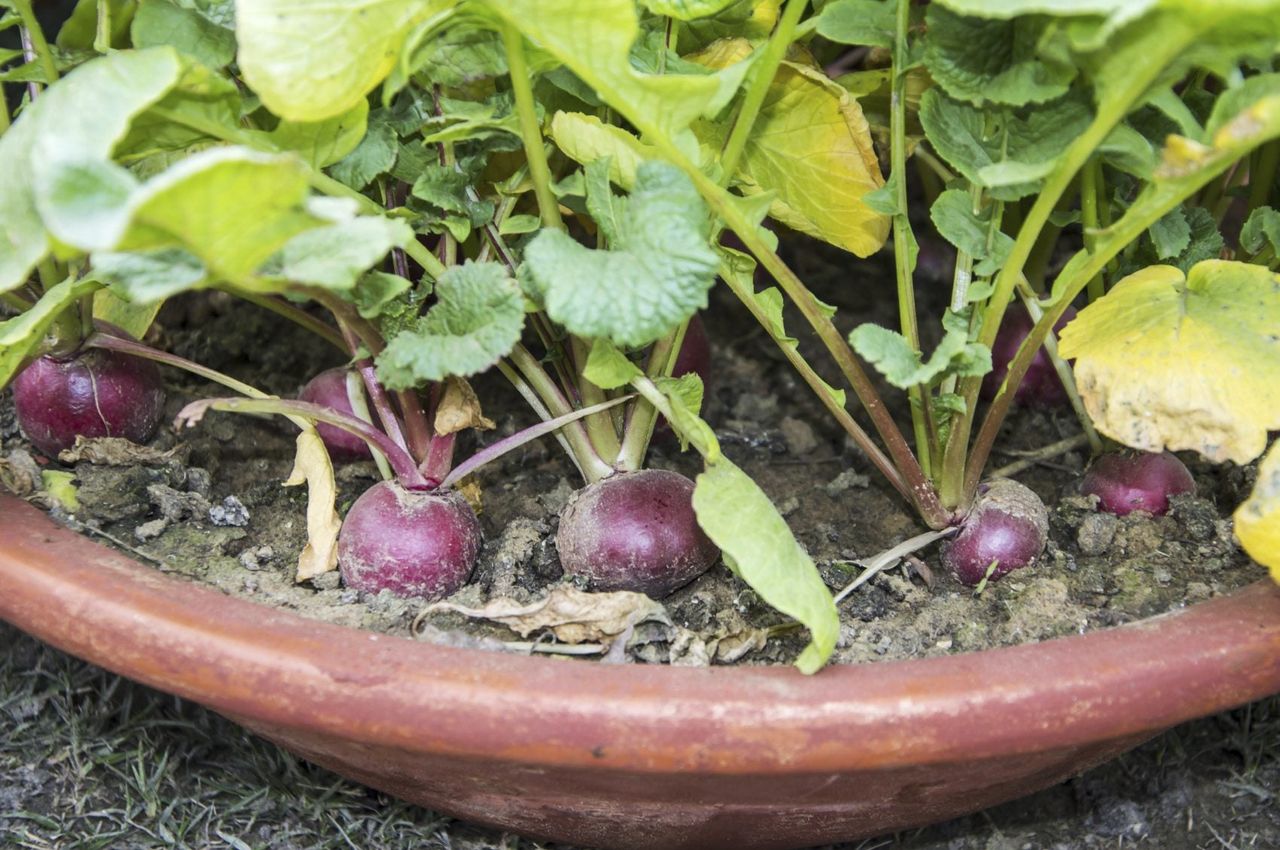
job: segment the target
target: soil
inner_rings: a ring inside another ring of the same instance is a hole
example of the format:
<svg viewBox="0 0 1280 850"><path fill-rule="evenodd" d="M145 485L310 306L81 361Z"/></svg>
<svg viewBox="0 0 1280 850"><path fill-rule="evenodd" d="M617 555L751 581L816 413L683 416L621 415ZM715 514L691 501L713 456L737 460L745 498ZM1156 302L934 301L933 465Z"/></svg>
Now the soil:
<svg viewBox="0 0 1280 850"><path fill-rule="evenodd" d="M855 663L943 655L1050 638L1145 618L1230 591L1264 576L1234 545L1228 515L1251 488L1251 469L1209 466L1185 457L1197 480L1197 495L1177 498L1169 517L1104 515L1072 490L1087 458L1079 449L1041 460L1016 475L1051 507L1051 540L1041 563L974 592L941 570L936 546L864 583L841 604L842 628L834 662ZM54 506L60 519L169 572L185 575L233 594L339 624L406 635L423 602L348 591L335 571L298 585L293 579L297 555L305 541L305 488L281 487L291 468L294 433L285 421L211 412L198 427L178 433L166 427L151 445L164 452L48 465L73 472L80 506L73 516ZM747 471L774 500L834 591L845 586L862 571L855 561L872 557L924 529L837 428L742 308L719 290L706 320L717 364L704 409L729 457ZM449 601L472 608L498 597L529 603L562 579L554 542L559 513L580 482L555 440L544 439L481 469L477 476L485 541L472 582ZM322 342L259 308L218 295L192 294L171 302L162 313L153 343L280 395L294 395L309 376L342 360ZM628 650L632 660L649 663L788 663L805 643L803 631L774 629L766 643L760 631L785 622L719 564L664 601L672 625L637 631ZM873 318L887 301L881 272L855 282L825 255L815 253L796 260L821 297L838 306L842 332ZM1020 410L1011 417L995 461L997 465L1080 432L1070 410ZM439 641L529 652L508 630L443 611L427 617L421 636ZM458 456L532 423L519 397L499 380L484 378L475 385L498 429L462 439ZM10 398L0 395L0 455L11 469L30 469L35 453L14 425ZM379 476L371 462L338 468L341 513ZM211 393L209 385L169 368L169 419L188 401ZM657 439L649 465L695 476L700 461ZM813 340L797 334L812 363L825 361Z"/></svg>

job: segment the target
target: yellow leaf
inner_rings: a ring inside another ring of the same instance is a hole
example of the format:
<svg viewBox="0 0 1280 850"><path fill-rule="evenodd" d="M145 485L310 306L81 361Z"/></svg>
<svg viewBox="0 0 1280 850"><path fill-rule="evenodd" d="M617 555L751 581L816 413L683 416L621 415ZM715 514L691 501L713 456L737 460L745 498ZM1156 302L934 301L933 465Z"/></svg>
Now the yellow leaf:
<svg viewBox="0 0 1280 850"><path fill-rule="evenodd" d="M865 195L885 185L866 120L858 102L843 88L809 65L788 61L782 63L768 91L744 151L737 178L744 193L775 192L770 214L786 225L864 257L878 251L888 237L890 218L873 210L862 201ZM741 59L752 47L743 39L718 41L702 52L686 58L718 69ZM724 130L704 122L694 127L703 143L722 146Z"/></svg>
<svg viewBox="0 0 1280 850"><path fill-rule="evenodd" d="M644 160L661 158L655 149L645 144L621 127L605 124L598 117L577 113L556 112L551 122L549 133L561 151L577 162L584 165L606 156L610 156L610 181L628 191L634 186L637 168Z"/></svg>
<svg viewBox="0 0 1280 850"><path fill-rule="evenodd" d="M1255 488L1249 499L1238 508L1234 516L1236 534L1247 553L1258 563L1268 567L1274 580L1280 583L1280 442L1277 442L1260 465Z"/></svg>
<svg viewBox="0 0 1280 850"><path fill-rule="evenodd" d="M314 428L307 428L299 434L296 442L297 450L294 467L289 478L284 482L285 486L295 486L306 483L308 487L307 522L307 542L299 556L296 581L302 582L333 569L337 566L337 539L341 524L335 508L337 491L331 461L322 441Z"/></svg>
<svg viewBox="0 0 1280 850"><path fill-rule="evenodd" d="M1151 266L1122 279L1107 295L1082 311L1062 332L1058 348L1063 357L1076 359L1075 376L1085 406L1100 431L1129 446L1149 451L1194 449L1210 460L1248 463L1264 452L1268 430L1280 429L1280 333L1280 279L1263 266L1209 259L1194 266L1186 276L1173 266Z"/></svg>

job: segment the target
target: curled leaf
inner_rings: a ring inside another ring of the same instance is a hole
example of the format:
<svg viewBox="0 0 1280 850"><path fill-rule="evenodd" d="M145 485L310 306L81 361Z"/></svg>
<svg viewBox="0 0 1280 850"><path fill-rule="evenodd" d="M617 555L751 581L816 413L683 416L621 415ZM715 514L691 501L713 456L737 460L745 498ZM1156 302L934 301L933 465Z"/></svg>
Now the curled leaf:
<svg viewBox="0 0 1280 850"><path fill-rule="evenodd" d="M341 522L335 508L337 491L331 461L322 441L314 428L307 428L298 435L296 443L297 450L294 467L289 478L284 482L285 486L295 486L306 483L308 488L307 513L307 542L299 556L296 581L303 582L337 567L337 540Z"/></svg>
<svg viewBox="0 0 1280 850"><path fill-rule="evenodd" d="M434 430L437 435L447 435L471 428L479 430L491 430L496 427L494 422L483 415L479 400L469 383L460 377L452 376L445 380L445 389L437 409L434 421Z"/></svg>
<svg viewBox="0 0 1280 850"><path fill-rule="evenodd" d="M568 585L559 585L543 598L527 605L505 598L494 599L479 608L469 608L446 602L435 603L424 610L424 614L440 611L453 611L469 618L490 620L502 624L524 637L544 629L552 633L558 640L570 643L611 642L643 622L656 622L670 627L671 622L664 606L641 593L622 591L599 593L584 592Z"/></svg>

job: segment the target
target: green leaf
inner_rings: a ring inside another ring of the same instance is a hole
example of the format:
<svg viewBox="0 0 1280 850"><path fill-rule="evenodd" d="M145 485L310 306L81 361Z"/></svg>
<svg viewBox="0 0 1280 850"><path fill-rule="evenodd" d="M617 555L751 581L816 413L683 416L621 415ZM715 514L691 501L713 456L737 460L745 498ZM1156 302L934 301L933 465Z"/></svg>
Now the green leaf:
<svg viewBox="0 0 1280 850"><path fill-rule="evenodd" d="M1152 266L1120 280L1106 295L1083 310L1060 334L1059 353L1076 361L1074 375L1087 410L1101 432L1129 446L1149 451L1195 449L1210 460L1248 463L1264 452L1268 431L1280 429L1280 408L1273 399L1280 379L1280 278L1263 266L1209 259L1196 265L1186 274L1172 266Z"/></svg>
<svg viewBox="0 0 1280 850"><path fill-rule="evenodd" d="M1243 225L1239 239L1241 247L1254 256L1269 246L1274 254L1280 255L1280 213L1267 205L1253 210Z"/></svg>
<svg viewBox="0 0 1280 850"><path fill-rule="evenodd" d="M50 243L36 206L36 199L48 193L48 175L69 163L105 160L128 130L132 118L152 104L179 81L181 66L176 53L168 48L116 53L84 64L42 94L0 138L0 171L6 175L0 182L0 292L20 286L37 263L48 253Z"/></svg>
<svg viewBox="0 0 1280 850"><path fill-rule="evenodd" d="M587 4L577 0L483 0L484 5L497 17L520 30L533 43L569 67L578 77L636 126L675 140L698 116L712 117L727 100L717 76L686 74L648 75L637 72L630 63L631 49L640 33L634 0L595 0Z"/></svg>
<svg viewBox="0 0 1280 850"><path fill-rule="evenodd" d="M93 314L95 320L113 325L121 329L134 339L143 339L150 328L164 302L160 300L147 304L137 303L126 300L107 288L94 293Z"/></svg>
<svg viewBox="0 0 1280 850"><path fill-rule="evenodd" d="M29 309L17 316L0 322L0 387L6 387L25 363L28 357L37 351L46 333L61 313L83 296L101 288L102 284L92 279L68 279L52 287Z"/></svg>
<svg viewBox="0 0 1280 850"><path fill-rule="evenodd" d="M284 284L295 283L331 289L347 290L355 286L358 278L372 266L381 261L392 248L402 246L415 238L412 228L404 221L374 216L362 216L355 219L304 231L288 241L269 265L270 276L279 278Z"/></svg>
<svg viewBox="0 0 1280 850"><path fill-rule="evenodd" d="M239 64L247 83L273 113L293 121L318 121L349 111L391 71L411 30L418 24L456 4L450 0L352 0L340 3L318 3L295 0L239 0L236 7Z"/></svg>
<svg viewBox="0 0 1280 850"><path fill-rule="evenodd" d="M708 212L698 193L686 176L666 163L650 162L640 167L632 196L615 201L617 233L610 251L586 248L561 230L542 230L526 247L522 273L530 295L544 303L551 318L576 335L589 338L604 337L619 345L636 346L651 343L705 306L718 264L715 252L707 245Z"/></svg>
<svg viewBox="0 0 1280 850"><path fill-rule="evenodd" d="M322 168L337 162L353 152L365 136L369 109L367 101L361 99L350 109L338 115L317 121L298 121L282 120L276 128L267 134L267 140L271 147L283 151L294 151L313 167Z"/></svg>
<svg viewBox="0 0 1280 850"><path fill-rule="evenodd" d="M589 162L584 170L584 184L586 192L586 203L588 212L598 225L600 232L608 243L615 241L619 231L618 219L619 209L615 202L609 178L611 158L606 157Z"/></svg>
<svg viewBox="0 0 1280 850"><path fill-rule="evenodd" d="M1246 109L1252 104L1265 97L1280 95L1280 73L1266 73L1247 78L1235 86L1224 91L1216 100L1211 114L1206 123L1205 130L1206 135L1211 136L1219 131L1229 121Z"/></svg>
<svg viewBox="0 0 1280 850"><path fill-rule="evenodd" d="M1191 241L1191 227L1182 208L1176 207L1151 226L1149 233L1158 259L1164 260L1176 256L1186 249Z"/></svg>
<svg viewBox="0 0 1280 850"><path fill-rule="evenodd" d="M183 58L180 78L169 92L152 106L134 118L126 136L116 148L116 158L121 161L134 161L159 153L191 153L193 148L222 143L222 139L241 132L240 119L246 107L245 101L236 85L209 67Z"/></svg>
<svg viewBox="0 0 1280 850"><path fill-rule="evenodd" d="M481 28L472 21L463 20L441 32L434 34L416 46L407 64L410 75L417 74L434 85L446 87L457 87L483 79L502 76L508 71L506 58L499 35L490 29Z"/></svg>
<svg viewBox="0 0 1280 850"><path fill-rule="evenodd" d="M743 471L723 457L708 466L696 479L692 503L700 525L714 543L722 549L726 562L773 608L805 625L810 630L810 642L794 663L803 673L812 674L824 665L834 649L839 633L839 617L833 600L810 557L795 539L785 521L761 489Z"/></svg>
<svg viewBox="0 0 1280 850"><path fill-rule="evenodd" d="M837 0L827 3L813 20L817 33L828 40L842 44L863 45L886 48L892 47L895 38L896 24L894 3L882 0Z"/></svg>
<svg viewBox="0 0 1280 850"><path fill-rule="evenodd" d="M183 291L198 288L208 283L208 273L203 261L182 248L169 248L150 252L128 253L96 252L93 256L93 277L110 286L110 291L116 294L127 303L159 306L165 298ZM138 339L142 334L134 334Z"/></svg>
<svg viewBox="0 0 1280 850"><path fill-rule="evenodd" d="M992 21L960 16L934 3L926 12L927 38L925 42L924 62L931 75L951 97L981 106L987 102L1016 106L1049 101L1064 95L1077 72L1070 62L1046 61L1038 49L1047 28L1041 19L1021 18L1009 21Z"/></svg>
<svg viewBox="0 0 1280 850"><path fill-rule="evenodd" d="M71 14L58 31L56 41L58 47L69 50L90 50L94 48L97 35L98 7L100 0L77 0ZM123 48L129 46L129 29L137 4L137 0L108 0L111 16L111 48Z"/></svg>
<svg viewBox="0 0 1280 850"><path fill-rule="evenodd" d="M336 179L350 187L359 190L365 188L374 178L391 170L395 164L399 147L395 131L386 121L382 112L370 116L366 133L355 148L329 167L329 173Z"/></svg>
<svg viewBox="0 0 1280 850"><path fill-rule="evenodd" d="M968 320L948 310L943 320L945 331L943 338L927 362L923 362L919 353L913 349L902 334L871 323L864 323L849 333L849 341L859 355L873 364L892 385L904 389L919 386L927 386L946 374L962 377L984 375L992 369L990 350L980 344L968 341Z"/></svg>
<svg viewBox="0 0 1280 850"><path fill-rule="evenodd" d="M989 276L998 271L1005 263L1013 246L1013 239L998 228L992 226L990 207L979 214L974 212L969 192L958 189L950 189L941 193L930 209L930 216L940 235L977 262L974 271L981 276Z"/></svg>
<svg viewBox="0 0 1280 850"><path fill-rule="evenodd" d="M634 363L621 350L606 339L598 338L593 342L583 374L585 378L600 389L609 390L615 389L628 385L633 379L643 376L643 371Z"/></svg>
<svg viewBox="0 0 1280 850"><path fill-rule="evenodd" d="M449 269L436 282L437 304L416 324L393 338L377 359L378 376L390 389L403 389L453 376L468 376L485 370L511 351L520 338L524 319L524 305L519 289L501 264L469 262Z"/></svg>
<svg viewBox="0 0 1280 850"><path fill-rule="evenodd" d="M215 24L195 10L181 6L167 0L141 0L132 22L131 35L134 46L138 48L167 45L205 65L215 68L225 67L233 61L236 47L235 36L232 30Z"/></svg>
<svg viewBox="0 0 1280 850"><path fill-rule="evenodd" d="M702 380L694 373L688 373L678 378L662 377L654 379L654 384L665 397L671 414L668 421L680 442L681 450L687 450L691 444L702 454L708 463L716 463L722 458L721 450L713 429L700 416L703 393Z"/></svg>
<svg viewBox="0 0 1280 850"><path fill-rule="evenodd" d="M641 0L642 4L653 14L677 19L683 21L688 21L712 16L717 14L734 4L737 0Z"/></svg>
<svg viewBox="0 0 1280 850"><path fill-rule="evenodd" d="M949 98L937 88L931 88L922 95L920 118L929 140L942 158L972 183L992 189L991 195L998 200L1015 200L1035 192L1038 181L1052 169L1061 155L1092 121L1089 106L1078 95L1070 94L1046 104L993 116L973 106Z"/></svg>
<svg viewBox="0 0 1280 850"><path fill-rule="evenodd" d="M370 271L359 279L352 294L353 299L362 318L371 319L378 317L382 312L385 306L395 301L398 297L412 288L412 283L404 277L380 271Z"/></svg>

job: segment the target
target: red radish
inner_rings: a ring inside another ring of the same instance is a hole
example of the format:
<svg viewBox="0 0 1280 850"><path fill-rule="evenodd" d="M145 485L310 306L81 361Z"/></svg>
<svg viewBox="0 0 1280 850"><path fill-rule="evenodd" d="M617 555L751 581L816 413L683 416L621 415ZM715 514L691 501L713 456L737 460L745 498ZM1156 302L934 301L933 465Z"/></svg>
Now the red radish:
<svg viewBox="0 0 1280 850"><path fill-rule="evenodd" d="M560 561L567 575L585 579L591 590L624 590L642 592L654 598L663 598L712 567L720 552L698 526L692 506L693 482L675 472L650 469L636 472L621 473L591 485L578 492L562 515L556 540Z"/></svg>
<svg viewBox="0 0 1280 850"><path fill-rule="evenodd" d="M317 374L303 387L298 399L324 406L350 416L355 416L347 390L347 375L351 373L346 368L338 367ZM316 423L316 429L329 451L332 459L337 462L347 462L370 459L372 454L364 440L347 431L325 423Z"/></svg>
<svg viewBox="0 0 1280 850"><path fill-rule="evenodd" d="M982 486L973 507L962 523L959 533L948 542L943 552L943 564L965 585L976 586L985 578L995 581L1012 571L1033 565L1037 561L1047 542L1048 514L1044 504L1034 492L1020 483L1006 479L996 479Z"/></svg>
<svg viewBox="0 0 1280 850"><path fill-rule="evenodd" d="M452 594L464 585L471 574L481 541L481 529L473 510L462 496L453 490L411 490L393 481L383 481L371 487L355 501L344 521L338 539L338 563L345 586L372 594L386 589L398 596L436 600Z"/></svg>
<svg viewBox="0 0 1280 850"><path fill-rule="evenodd" d="M113 351L90 347L65 357L46 355L35 360L18 374L12 385L17 422L35 447L51 458L74 445L76 437L123 437L138 443L146 442L154 436L163 413L165 394L159 368L150 361ZM117 329L106 331L118 336L125 336Z"/></svg>
<svg viewBox="0 0 1280 850"><path fill-rule="evenodd" d="M1155 453L1125 450L1103 455L1093 462L1083 477L1080 488L1083 495L1096 495L1099 500L1099 508L1121 517L1135 511L1143 511L1155 515L1164 515L1169 509L1169 498L1174 495L1195 492L1195 481L1188 469L1176 456L1168 452Z"/></svg>
<svg viewBox="0 0 1280 850"><path fill-rule="evenodd" d="M993 370L984 376L979 397L988 401L995 397L1008 372L1009 365L1034 324L1025 308L1016 305L1007 312L992 347ZM1014 395L1014 402L1024 406L1057 407L1067 403L1068 397L1051 359L1042 347L1035 355ZM1069 306L1054 326L1055 334L1076 316L1076 311Z"/></svg>

